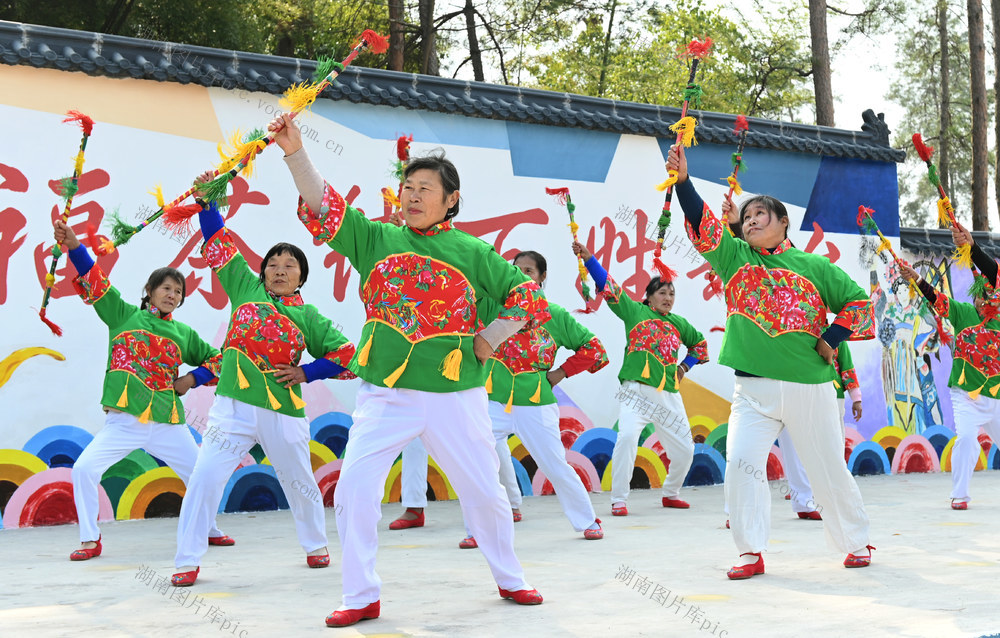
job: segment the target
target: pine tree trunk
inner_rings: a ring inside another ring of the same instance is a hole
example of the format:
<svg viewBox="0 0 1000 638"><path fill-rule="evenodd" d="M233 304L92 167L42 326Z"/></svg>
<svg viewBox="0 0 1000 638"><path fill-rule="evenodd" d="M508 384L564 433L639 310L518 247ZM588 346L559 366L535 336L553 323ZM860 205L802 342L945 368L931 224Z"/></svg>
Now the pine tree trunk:
<svg viewBox="0 0 1000 638"><path fill-rule="evenodd" d="M388 0L389 30L388 69L396 71L402 71L404 62L403 5L403 0Z"/></svg>
<svg viewBox="0 0 1000 638"><path fill-rule="evenodd" d="M939 133L937 142L938 152L938 172L941 184L947 193L951 193L950 184L950 128L951 124L950 109L950 62L948 32L947 0L938 0L938 25L941 66L940 71Z"/></svg>
<svg viewBox="0 0 1000 638"><path fill-rule="evenodd" d="M419 0L418 8L421 31L421 61L420 66L422 74L439 76L439 60L436 48L436 31L434 25L434 0Z"/></svg>
<svg viewBox="0 0 1000 638"><path fill-rule="evenodd" d="M992 18L994 42L994 62L995 70L994 87L995 95L1000 96L1000 0L992 0ZM1000 179L997 179L997 170L1000 170L1000 162L995 168L994 176L995 194L998 207L1000 207ZM997 148L1000 149L1000 109L998 109L996 114L995 127L995 138L997 141ZM1000 158L1000 153L997 153L997 157Z"/></svg>
<svg viewBox="0 0 1000 638"><path fill-rule="evenodd" d="M602 61L599 78L597 92L597 97L603 97L605 92L606 75L609 57L611 39L617 5L617 0L612 0L610 15L602 54Z"/></svg>
<svg viewBox="0 0 1000 638"><path fill-rule="evenodd" d="M827 0L809 0L810 25L812 54L812 64L816 111L816 124L823 126L834 126L834 104L833 100L826 17L827 13Z"/></svg>
<svg viewBox="0 0 1000 638"><path fill-rule="evenodd" d="M989 230L988 211L988 146L985 65L984 22L982 0L968 0L970 63L972 110L972 208L973 230Z"/></svg>
<svg viewBox="0 0 1000 638"><path fill-rule="evenodd" d="M485 80L481 52L476 31L474 7L471 0L466 0L464 12L466 18L467 38L468 36L470 58L473 66L474 75L474 79L481 82Z"/></svg>

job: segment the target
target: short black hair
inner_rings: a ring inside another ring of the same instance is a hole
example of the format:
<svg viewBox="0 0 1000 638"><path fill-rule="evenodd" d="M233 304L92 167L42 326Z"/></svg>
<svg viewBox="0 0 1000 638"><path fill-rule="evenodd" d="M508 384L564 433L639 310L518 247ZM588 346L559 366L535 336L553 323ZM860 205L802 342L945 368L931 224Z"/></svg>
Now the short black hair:
<svg viewBox="0 0 1000 638"><path fill-rule="evenodd" d="M270 248L262 259L260 267L259 277L261 284L265 284L265 279L264 274L267 264L271 258L278 255L287 254L291 255L298 263L301 277L298 288L301 288L307 280L309 268L307 259L305 253L296 245L285 242L279 242Z"/></svg>
<svg viewBox="0 0 1000 638"><path fill-rule="evenodd" d="M167 279L172 279L181 285L182 293L182 297L180 302L177 307L179 308L183 303L186 296L186 283L182 274L176 269L169 267L163 267L153 271L150 275L144 287L144 294L141 300L141 309L145 310L150 304L150 292L158 288Z"/></svg>
<svg viewBox="0 0 1000 638"><path fill-rule="evenodd" d="M782 219L788 219L788 213L786 208L782 202L773 196L765 195L757 195L749 198L740 204L739 211L739 233L734 233L738 238L743 238L742 226L743 228L744 215L749 207L754 204L759 204L770 213L773 213L779 221ZM787 238L787 226L785 232L785 238Z"/></svg>
<svg viewBox="0 0 1000 638"><path fill-rule="evenodd" d="M411 159L406 165L403 175L404 180L416 171L425 169L437 172L441 180L446 198L456 191L460 190L460 181L457 169L453 163L445 157L444 150L436 149L428 155ZM444 219L447 221L457 216L461 202L459 199L447 212Z"/></svg>
<svg viewBox="0 0 1000 638"><path fill-rule="evenodd" d="M660 289L666 286L670 286L673 290L675 288L674 284L670 281L663 280L660 276L654 276L647 285L645 291L645 297L642 303L649 306L649 298Z"/></svg>
<svg viewBox="0 0 1000 638"><path fill-rule="evenodd" d="M543 255L535 251L527 250L529 251L521 251L513 258L512 263L516 263L519 258L526 257L532 259L535 263L536 267L539 271L540 275L544 276L547 271L547 262Z"/></svg>

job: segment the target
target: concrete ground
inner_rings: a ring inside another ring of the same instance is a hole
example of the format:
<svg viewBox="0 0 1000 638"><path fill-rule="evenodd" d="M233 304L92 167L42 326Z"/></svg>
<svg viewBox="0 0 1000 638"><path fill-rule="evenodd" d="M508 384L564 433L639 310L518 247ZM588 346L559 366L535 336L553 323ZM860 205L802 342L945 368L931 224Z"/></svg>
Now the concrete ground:
<svg viewBox="0 0 1000 638"><path fill-rule="evenodd" d="M288 511L221 515L220 526L237 540L236 547L210 547L198 584L185 590L164 586L172 571L176 518L103 523L104 555L86 562L70 563L68 553L78 545L76 525L0 531L0 637L84 636L236 636L240 638L316 634L345 636L686 636L728 638L763 636L824 636L975 637L1000 633L1000 472L979 472L972 481L976 499L965 513L948 509L949 474L863 477L858 479L872 523L873 566L863 569L844 569L843 554L827 549L820 522L798 520L780 494L781 482L772 482L773 516L771 548L765 556L767 574L733 583L724 574L737 556L722 511L722 485L683 490L693 507L686 511L662 509L657 491L633 491L628 518L611 518L607 494L592 495L607 535L603 541L586 541L568 525L554 496L526 498L523 521L515 525L517 550L529 580L546 598L541 606L522 607L500 599L480 552L456 548L464 530L457 502L431 503L425 528L390 532L386 526L402 510L397 503L383 506L378 569L383 580L382 618L342 629L325 629L323 618L340 604L339 551L332 511L326 516L335 560L328 569L307 569Z"/></svg>

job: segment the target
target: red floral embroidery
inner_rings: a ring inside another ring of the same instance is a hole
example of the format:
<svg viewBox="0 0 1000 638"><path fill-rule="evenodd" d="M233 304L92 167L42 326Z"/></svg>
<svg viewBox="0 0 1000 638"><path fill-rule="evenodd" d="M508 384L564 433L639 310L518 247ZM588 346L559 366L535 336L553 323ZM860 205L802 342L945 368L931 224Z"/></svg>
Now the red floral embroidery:
<svg viewBox="0 0 1000 638"><path fill-rule="evenodd" d="M854 368L841 372L841 377L843 389L846 392L859 387L858 377Z"/></svg>
<svg viewBox="0 0 1000 638"><path fill-rule="evenodd" d="M109 371L124 371L130 373L139 379L149 388L155 391L172 389L182 360L179 347L171 340L145 331L137 330L124 332L116 336L111 343L111 353Z"/></svg>
<svg viewBox="0 0 1000 638"><path fill-rule="evenodd" d="M95 265L84 275L79 276L72 280L73 286L76 291L81 297L85 303L92 305L105 295L111 286L110 282L99 266Z"/></svg>
<svg viewBox="0 0 1000 638"><path fill-rule="evenodd" d="M622 287L610 276L608 276L606 282L604 290L601 293L606 301L609 303L619 303L623 294L624 294Z"/></svg>
<svg viewBox="0 0 1000 638"><path fill-rule="evenodd" d="M541 324L551 319L547 304L539 286L533 282L524 282L511 290L506 299L498 318L504 320L527 320L526 328Z"/></svg>
<svg viewBox="0 0 1000 638"><path fill-rule="evenodd" d="M303 334L291 319L279 313L274 305L265 303L245 303L237 308L233 313L230 327L223 347L224 351L231 348L245 353L260 371L271 371L276 369L277 364L297 365L306 346Z"/></svg>
<svg viewBox="0 0 1000 638"><path fill-rule="evenodd" d="M793 247L791 241L786 237L775 249L771 250L759 247L750 246L758 253L764 255L777 255L785 252Z"/></svg>
<svg viewBox="0 0 1000 638"><path fill-rule="evenodd" d="M328 184L324 183L324 194L319 213L313 211L300 196L297 212L298 217L312 235L318 240L325 243L333 240L342 225L345 215L346 203L343 197Z"/></svg>
<svg viewBox="0 0 1000 638"><path fill-rule="evenodd" d="M452 229L452 225L450 220L448 220L424 230L420 230L409 226L407 228L416 234L424 236L434 236L448 231Z"/></svg>
<svg viewBox="0 0 1000 638"><path fill-rule="evenodd" d="M755 323L767 334L772 337L789 332L804 332L819 337L825 329L827 308L814 284L807 278L789 270L779 268L769 269L760 265L746 264L740 268L726 286L727 313L731 315L738 314L746 317Z"/></svg>
<svg viewBox="0 0 1000 638"><path fill-rule="evenodd" d="M558 346L548 331L542 325L530 328L525 328L510 337L500 346L492 357L500 361L515 375L526 372L547 371L553 366Z"/></svg>
<svg viewBox="0 0 1000 638"><path fill-rule="evenodd" d="M348 364L355 354L355 347L353 343L348 342L336 350L325 354L324 358L344 368L344 371L334 378L341 380L347 380L357 378L354 374L347 369Z"/></svg>
<svg viewBox="0 0 1000 638"><path fill-rule="evenodd" d="M848 340L856 341L876 338L876 333L873 304L870 299L861 300L848 302L836 317L833 323L846 328L852 332Z"/></svg>
<svg viewBox="0 0 1000 638"><path fill-rule="evenodd" d="M223 227L207 241L203 245L201 250L202 254L209 266L214 270L220 269L228 263L234 256L238 254L238 248L234 238L226 227Z"/></svg>
<svg viewBox="0 0 1000 638"><path fill-rule="evenodd" d="M575 356L586 357L591 359L594 363L586 370L594 374L609 364L609 360L606 351L603 345L596 336L576 350Z"/></svg>
<svg viewBox="0 0 1000 638"><path fill-rule="evenodd" d="M667 366L678 363L678 351L682 341L677 328L667 321L658 319L649 319L639 322L628 334L628 350L634 352L648 352L654 355L663 365Z"/></svg>
<svg viewBox="0 0 1000 638"><path fill-rule="evenodd" d="M687 354L698 359L699 363L705 363L710 361L707 342L705 339L693 346L688 348Z"/></svg>
<svg viewBox="0 0 1000 638"><path fill-rule="evenodd" d="M689 222L685 219L685 228L689 238L699 253L703 254L715 250L721 244L725 226L712 212L706 203L703 208L702 216L697 235Z"/></svg>
<svg viewBox="0 0 1000 638"><path fill-rule="evenodd" d="M934 311L944 318L947 318L950 310L950 301L949 297L937 291L936 295L936 299L934 303Z"/></svg>
<svg viewBox="0 0 1000 638"><path fill-rule="evenodd" d="M412 341L440 334L473 334L476 320L476 302L473 288L464 274L449 264L429 257L407 253L390 256L376 264L362 288L361 295L369 319L378 319L394 327Z"/></svg>
<svg viewBox="0 0 1000 638"><path fill-rule="evenodd" d="M955 358L963 360L972 365L975 369L989 378L1000 374L1000 331L985 328L982 324L961 330L956 336L956 341L954 353ZM938 298L945 297L939 293Z"/></svg>

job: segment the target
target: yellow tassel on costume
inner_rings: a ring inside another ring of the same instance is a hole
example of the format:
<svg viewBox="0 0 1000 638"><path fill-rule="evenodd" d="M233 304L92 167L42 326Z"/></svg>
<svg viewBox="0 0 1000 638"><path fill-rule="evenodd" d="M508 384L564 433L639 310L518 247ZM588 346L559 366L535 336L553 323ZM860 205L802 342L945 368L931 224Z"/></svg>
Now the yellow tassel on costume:
<svg viewBox="0 0 1000 638"><path fill-rule="evenodd" d="M138 419L140 423L144 424L148 423L151 417L151 411L153 400L155 396L155 392L153 392L150 397L150 401L146 408L140 415Z"/></svg>
<svg viewBox="0 0 1000 638"><path fill-rule="evenodd" d="M45 277L47 287L53 287L55 284L55 277L52 273L47 273Z"/></svg>
<svg viewBox="0 0 1000 638"><path fill-rule="evenodd" d="M842 386L835 378L833 381L836 389L840 389Z"/></svg>
<svg viewBox="0 0 1000 638"><path fill-rule="evenodd" d="M124 408L128 406L128 377L126 377L126 383L122 393L116 405L117 407Z"/></svg>
<svg viewBox="0 0 1000 638"><path fill-rule="evenodd" d="M1000 392L1000 383L999 383L988 390L993 397L996 397L998 392L999 390Z"/></svg>
<svg viewBox="0 0 1000 638"><path fill-rule="evenodd" d="M686 116L674 124L669 127L672 132L680 134L681 138L681 144L685 147L689 147L697 144L695 137L695 129L697 125L696 119L691 116Z"/></svg>
<svg viewBox="0 0 1000 638"><path fill-rule="evenodd" d="M294 392L290 387L289 392L291 399L291 401L295 409L302 409L306 406L306 402L305 402L297 395Z"/></svg>
<svg viewBox="0 0 1000 638"><path fill-rule="evenodd" d="M270 389L265 378L265 387L267 394L270 407L274 410L279 410L282 406L281 404L273 394Z"/></svg>
<svg viewBox="0 0 1000 638"><path fill-rule="evenodd" d="M661 392L665 389L666 371L664 367L664 371L661 376L661 380L657 387L657 392ZM677 384L676 370L674 379L675 383L675 388Z"/></svg>
<svg viewBox="0 0 1000 638"><path fill-rule="evenodd" d="M959 379L958 382L959 385L963 385L965 382L965 369L963 364L963 368Z"/></svg>
<svg viewBox="0 0 1000 638"><path fill-rule="evenodd" d="M302 83L297 85L293 85L287 89L279 103L284 109L294 112L299 112L306 109L313 104L318 96L318 84L314 83Z"/></svg>
<svg viewBox="0 0 1000 638"><path fill-rule="evenodd" d="M986 383L984 381L983 385L973 391L967 393L972 400L977 400Z"/></svg>
<svg viewBox="0 0 1000 638"><path fill-rule="evenodd" d="M172 401L172 408L169 422L172 424L176 424L180 422L179 415L176 404L176 395Z"/></svg>
<svg viewBox="0 0 1000 638"><path fill-rule="evenodd" d="M84 152L81 150L76 156L74 164L74 168L76 175L81 175L83 171L84 159Z"/></svg>
<svg viewBox="0 0 1000 638"><path fill-rule="evenodd" d="M493 388L492 375L494 364L491 368L487 379L485 383L485 389L488 394L493 392Z"/></svg>
<svg viewBox="0 0 1000 638"><path fill-rule="evenodd" d="M541 375L539 375L538 385L535 392L529 399L530 402L535 403L540 403L541 379Z"/></svg>
<svg viewBox="0 0 1000 638"><path fill-rule="evenodd" d="M646 357L645 365L641 374L641 378L647 379L650 378L649 355L647 352Z"/></svg>
<svg viewBox="0 0 1000 638"><path fill-rule="evenodd" d="M247 389L250 385L247 379L242 371L240 366L238 356L237 358L237 375L238 385L239 389Z"/></svg>
<svg viewBox="0 0 1000 638"><path fill-rule="evenodd" d="M508 401L505 405L504 412L509 414L512 412L512 408L514 395L514 381L512 378L512 385L511 390Z"/></svg>
<svg viewBox="0 0 1000 638"><path fill-rule="evenodd" d="M411 347L404 362L391 374L383 380L383 381L387 387L392 388L406 369L410 355L412 352L415 344L411 344Z"/></svg>
<svg viewBox="0 0 1000 638"><path fill-rule="evenodd" d="M161 185L155 185L154 190L147 192L150 194L155 196L157 202L158 208L164 208L165 204L165 201Z"/></svg>
<svg viewBox="0 0 1000 638"><path fill-rule="evenodd" d="M741 195L743 192L742 188L737 178L731 175L727 179L728 184L733 190L733 194L737 195Z"/></svg>
<svg viewBox="0 0 1000 638"><path fill-rule="evenodd" d="M972 268L971 247L970 243L956 248L952 256L952 258L959 267L970 269Z"/></svg>
<svg viewBox="0 0 1000 638"><path fill-rule="evenodd" d="M359 352L357 360L359 366L363 367L367 366L373 339L374 329L373 330L365 344Z"/></svg>
<svg viewBox="0 0 1000 638"><path fill-rule="evenodd" d="M454 381L458 381L460 377L460 372L463 354L461 350L461 337L459 337L459 346L448 353L442 362L441 371L443 376L449 380Z"/></svg>
<svg viewBox="0 0 1000 638"><path fill-rule="evenodd" d="M662 192L676 183L678 178L678 172L674 170L668 170L668 176L667 180L656 186L656 190Z"/></svg>
<svg viewBox="0 0 1000 638"><path fill-rule="evenodd" d="M951 204L949 198L945 197L938 200L937 204L938 206L938 220L940 225L946 226L951 224L951 215L953 215L953 209Z"/></svg>
<svg viewBox="0 0 1000 638"><path fill-rule="evenodd" d="M876 253L880 253L886 250L891 250L891 242L887 238L883 238L882 240L876 249Z"/></svg>

